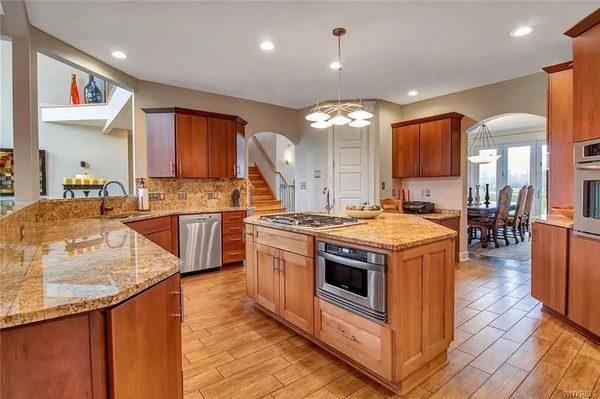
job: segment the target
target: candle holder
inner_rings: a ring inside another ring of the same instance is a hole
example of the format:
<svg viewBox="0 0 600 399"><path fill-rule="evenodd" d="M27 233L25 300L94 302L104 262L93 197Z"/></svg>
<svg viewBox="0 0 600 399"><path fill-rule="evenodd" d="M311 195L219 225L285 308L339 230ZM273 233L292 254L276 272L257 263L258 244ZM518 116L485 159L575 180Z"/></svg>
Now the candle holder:
<svg viewBox="0 0 600 399"><path fill-rule="evenodd" d="M489 184L486 184L485 193L485 199L484 203L487 209L488 206L489 208L490 203L489 188Z"/></svg>
<svg viewBox="0 0 600 399"><path fill-rule="evenodd" d="M469 191L468 198L468 204L469 206L473 204L473 198L472 191L472 187L469 187L468 193Z"/></svg>
<svg viewBox="0 0 600 399"><path fill-rule="evenodd" d="M481 205L480 196L480 186L478 183L475 187L475 198L474 196L475 205Z"/></svg>

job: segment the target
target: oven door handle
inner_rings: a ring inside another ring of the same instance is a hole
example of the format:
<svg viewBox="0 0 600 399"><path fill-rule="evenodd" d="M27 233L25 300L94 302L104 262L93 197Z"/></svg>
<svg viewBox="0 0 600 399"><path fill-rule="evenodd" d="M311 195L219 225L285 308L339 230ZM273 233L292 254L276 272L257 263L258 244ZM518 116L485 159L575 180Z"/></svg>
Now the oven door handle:
<svg viewBox="0 0 600 399"><path fill-rule="evenodd" d="M575 166L575 169L580 170L600 170L600 164L598 163L593 163L595 164L583 165L579 164Z"/></svg>
<svg viewBox="0 0 600 399"><path fill-rule="evenodd" d="M593 233L588 233L576 230L573 230L573 234L579 236L596 240L600 240L600 235L592 234Z"/></svg>
<svg viewBox="0 0 600 399"><path fill-rule="evenodd" d="M316 252L317 256L332 261L336 262L340 264L362 269L366 270L370 270L380 272L385 272L386 268L385 266L363 262L358 260L347 258L329 253L317 250Z"/></svg>

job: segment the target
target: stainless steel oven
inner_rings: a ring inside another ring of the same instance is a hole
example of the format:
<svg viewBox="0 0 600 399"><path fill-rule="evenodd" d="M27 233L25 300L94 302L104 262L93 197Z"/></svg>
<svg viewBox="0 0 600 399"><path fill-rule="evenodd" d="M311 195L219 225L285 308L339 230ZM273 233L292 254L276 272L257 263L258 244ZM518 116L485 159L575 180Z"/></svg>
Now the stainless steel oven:
<svg viewBox="0 0 600 399"><path fill-rule="evenodd" d="M342 245L320 241L318 241L316 255L317 268L316 273L316 291L318 297L358 314L364 315L373 319L383 321L387 320L386 299L386 287L387 255Z"/></svg>
<svg viewBox="0 0 600 399"><path fill-rule="evenodd" d="M600 140L592 140L590 141L575 143L574 162L574 233L580 235L598 239L600 240Z"/></svg>

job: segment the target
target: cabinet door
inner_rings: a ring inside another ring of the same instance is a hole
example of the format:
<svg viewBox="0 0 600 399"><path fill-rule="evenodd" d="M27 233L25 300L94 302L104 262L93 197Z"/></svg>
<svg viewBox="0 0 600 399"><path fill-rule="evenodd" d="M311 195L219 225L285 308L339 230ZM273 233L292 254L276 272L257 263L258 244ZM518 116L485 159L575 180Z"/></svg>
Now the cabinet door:
<svg viewBox="0 0 600 399"><path fill-rule="evenodd" d="M176 143L177 173L178 177L197 178L203 178L208 177L208 153L207 118L194 115L176 114Z"/></svg>
<svg viewBox="0 0 600 399"><path fill-rule="evenodd" d="M427 177L450 176L452 173L451 156L452 148L452 137L451 132L452 126L451 119L444 119L420 124L420 151L419 156L420 176Z"/></svg>
<svg viewBox="0 0 600 399"><path fill-rule="evenodd" d="M547 132L549 152L548 198L550 207L568 207L573 206L573 69L569 69L553 73L548 76L548 125Z"/></svg>
<svg viewBox="0 0 600 399"><path fill-rule="evenodd" d="M147 167L148 177L176 177L175 164L176 160L175 147L175 117L173 113L166 113L162 114L146 114L147 128Z"/></svg>
<svg viewBox="0 0 600 399"><path fill-rule="evenodd" d="M568 278L569 283L567 316L571 320L597 335L600 335L600 310L597 299L597 291L600 286L600 269L598 266L598 260L600 257L600 241L598 240L577 236L572 233L570 244L570 258Z"/></svg>
<svg viewBox="0 0 600 399"><path fill-rule="evenodd" d="M552 309L564 315L566 310L567 271L568 261L568 229L547 225L540 223L533 223L532 232L531 290L531 295Z"/></svg>
<svg viewBox="0 0 600 399"><path fill-rule="evenodd" d="M309 333L312 334L313 330L313 318L314 310L313 306L314 290L314 272L313 259L303 256L285 251L280 251L279 260L280 294L280 315L288 321Z"/></svg>
<svg viewBox="0 0 600 399"><path fill-rule="evenodd" d="M574 127L573 132L575 141L582 141L600 138L600 97L600 75L598 72L600 68L600 24L597 25L587 30L573 40L574 86Z"/></svg>
<svg viewBox="0 0 600 399"><path fill-rule="evenodd" d="M280 282L277 263L277 256L278 250L268 246L256 243L254 256L255 258L255 299L258 304L275 313L279 313L279 288Z"/></svg>
<svg viewBox="0 0 600 399"><path fill-rule="evenodd" d="M237 122L236 124L236 158L237 178L245 178L246 173L245 152L245 127Z"/></svg>
<svg viewBox="0 0 600 399"><path fill-rule="evenodd" d="M392 158L393 177L397 178L418 176L419 172L419 124L412 125L393 128L392 139L393 143L392 154Z"/></svg>
<svg viewBox="0 0 600 399"><path fill-rule="evenodd" d="M237 172L236 145L236 122L231 120L212 118L208 118L209 165L208 164L209 177L214 178L234 178Z"/></svg>
<svg viewBox="0 0 600 399"><path fill-rule="evenodd" d="M172 247L172 243L171 230L165 230L153 233L144 236L162 248L172 253L173 253Z"/></svg>
<svg viewBox="0 0 600 399"><path fill-rule="evenodd" d="M110 398L182 398L182 384L180 280L179 275L175 275L125 302L107 311L108 348L110 391Z"/></svg>
<svg viewBox="0 0 600 399"><path fill-rule="evenodd" d="M249 229L249 231L245 233L246 257L245 263L246 275L246 293L248 297L254 300L255 298L255 282L256 266L254 260L254 237L252 233L252 226L248 225L247 229Z"/></svg>

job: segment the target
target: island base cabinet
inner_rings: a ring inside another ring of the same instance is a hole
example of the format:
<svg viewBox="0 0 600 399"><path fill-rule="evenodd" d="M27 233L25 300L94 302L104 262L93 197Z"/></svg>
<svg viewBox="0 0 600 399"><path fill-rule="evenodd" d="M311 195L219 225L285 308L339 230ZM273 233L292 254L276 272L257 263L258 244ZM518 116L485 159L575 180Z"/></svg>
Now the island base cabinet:
<svg viewBox="0 0 600 399"><path fill-rule="evenodd" d="M568 302L567 316L570 320L598 336L600 335L600 308L598 305L596 290L600 287L600 268L598 267L600 256L600 241L575 235L571 232L570 251Z"/></svg>
<svg viewBox="0 0 600 399"><path fill-rule="evenodd" d="M327 302L314 297L315 325L315 337L359 364L378 374L387 380L391 380L392 374L392 344L391 331L387 326L379 324L349 312L337 306L332 305Z"/></svg>
<svg viewBox="0 0 600 399"><path fill-rule="evenodd" d="M179 275L175 275L125 302L107 311L108 354L110 397L114 399L155 398L182 398L181 333L181 291Z"/></svg>

